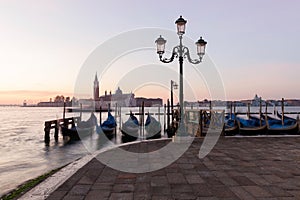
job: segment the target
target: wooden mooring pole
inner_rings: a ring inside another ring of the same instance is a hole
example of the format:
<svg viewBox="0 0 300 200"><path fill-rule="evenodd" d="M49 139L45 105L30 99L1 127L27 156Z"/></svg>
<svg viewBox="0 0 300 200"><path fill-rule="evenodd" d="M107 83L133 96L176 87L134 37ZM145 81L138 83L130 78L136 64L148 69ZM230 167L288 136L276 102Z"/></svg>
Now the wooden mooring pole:
<svg viewBox="0 0 300 200"><path fill-rule="evenodd" d="M230 105L230 120L232 118L232 114L233 104L231 100Z"/></svg>
<svg viewBox="0 0 300 200"><path fill-rule="evenodd" d="M166 130L166 104L164 104L164 133Z"/></svg>
<svg viewBox="0 0 300 200"><path fill-rule="evenodd" d="M199 112L200 117L199 115L199 127L200 131L199 129L200 133L201 138L203 135L203 129L202 131L203 125L203 112L201 109Z"/></svg>
<svg viewBox="0 0 300 200"><path fill-rule="evenodd" d="M82 103L80 103L80 121L82 121Z"/></svg>
<svg viewBox="0 0 300 200"><path fill-rule="evenodd" d="M247 106L248 107L247 114L248 119L250 119L250 103L248 103Z"/></svg>
<svg viewBox="0 0 300 200"><path fill-rule="evenodd" d="M281 119L282 123L282 127L284 124L284 98L282 98L282 103L281 101L282 109L282 115Z"/></svg>
<svg viewBox="0 0 300 200"><path fill-rule="evenodd" d="M170 102L168 98L167 103L167 130L170 130Z"/></svg>
<svg viewBox="0 0 300 200"><path fill-rule="evenodd" d="M262 121L261 117L262 109L262 101L260 97L259 111L260 127L261 125L262 127Z"/></svg>
<svg viewBox="0 0 300 200"><path fill-rule="evenodd" d="M50 134L51 124L49 122L45 122L44 133L45 131L44 139L44 143L45 141L46 145L49 145L50 141Z"/></svg>
<svg viewBox="0 0 300 200"><path fill-rule="evenodd" d="M99 116L99 122L101 126L102 123L102 107L100 105Z"/></svg>

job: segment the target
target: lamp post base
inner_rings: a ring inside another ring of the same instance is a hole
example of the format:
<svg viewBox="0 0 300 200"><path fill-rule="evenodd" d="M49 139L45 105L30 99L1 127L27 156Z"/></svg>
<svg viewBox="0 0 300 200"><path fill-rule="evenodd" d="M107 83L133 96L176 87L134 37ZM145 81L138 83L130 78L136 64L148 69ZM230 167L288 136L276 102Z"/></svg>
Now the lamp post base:
<svg viewBox="0 0 300 200"><path fill-rule="evenodd" d="M180 122L176 135L176 136L180 137L189 136L189 133L188 135L187 130L185 124L182 122Z"/></svg>

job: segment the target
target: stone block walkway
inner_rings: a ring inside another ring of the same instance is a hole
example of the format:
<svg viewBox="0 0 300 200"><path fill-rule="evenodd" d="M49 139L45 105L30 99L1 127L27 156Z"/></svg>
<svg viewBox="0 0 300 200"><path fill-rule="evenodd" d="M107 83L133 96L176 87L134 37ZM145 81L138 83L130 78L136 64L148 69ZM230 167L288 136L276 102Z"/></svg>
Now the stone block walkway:
<svg viewBox="0 0 300 200"><path fill-rule="evenodd" d="M300 137L288 137L224 138L220 138L213 150L204 159L199 159L198 155L203 139L199 138L195 139L189 149L180 158L170 165L162 169L156 171L144 173L127 173L113 169L103 164L94 158L52 193L47 199L50 200L57 200L59 199L70 200L84 199L89 200L102 199L117 200L121 199L125 200L138 199L199 199L211 200L224 199L267 199L271 200L275 199L290 200L300 199ZM122 147L125 151L140 152L154 151L161 148L172 140L157 141L143 142Z"/></svg>

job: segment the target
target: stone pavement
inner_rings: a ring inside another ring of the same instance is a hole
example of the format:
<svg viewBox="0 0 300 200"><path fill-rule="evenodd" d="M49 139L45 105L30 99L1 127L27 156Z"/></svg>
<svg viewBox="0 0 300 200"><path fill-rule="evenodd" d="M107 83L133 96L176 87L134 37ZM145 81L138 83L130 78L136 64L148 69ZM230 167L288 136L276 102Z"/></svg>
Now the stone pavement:
<svg viewBox="0 0 300 200"><path fill-rule="evenodd" d="M300 199L300 137L263 137L227 138L221 137L213 150L203 159L198 158L199 150L204 138L196 138L188 150L180 158L170 165L162 169L156 171L145 173L128 173L115 170L103 164L94 158L87 164L79 170L70 178L53 192L47 199L52 200L65 199L63 200L92 199L125 199L205 199L209 200L226 199L267 199L271 200L276 199L284 199L289 200L296 199ZM161 148L172 140L160 140L127 145L121 148L127 151L138 152L144 152L153 151Z"/></svg>

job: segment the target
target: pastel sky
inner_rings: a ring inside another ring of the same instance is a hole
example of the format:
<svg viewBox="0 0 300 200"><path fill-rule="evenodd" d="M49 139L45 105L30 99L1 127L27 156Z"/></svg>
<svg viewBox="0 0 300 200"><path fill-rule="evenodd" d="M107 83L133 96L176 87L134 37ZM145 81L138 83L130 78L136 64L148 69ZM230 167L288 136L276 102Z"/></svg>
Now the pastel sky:
<svg viewBox="0 0 300 200"><path fill-rule="evenodd" d="M19 1L15 0L1 0L0 5L0 104L15 103L19 104L26 100L33 103L46 100L59 94L67 96L72 96L77 78L83 64L92 52L101 44L119 34L130 30L153 27L171 30L175 30L174 21L181 15L188 20L186 36L196 41L201 36L208 41L207 56L218 70L222 78L227 99L231 100L240 99L251 99L256 93L265 99L294 98L300 98L300 58L299 53L300 41L299 37L300 33L300 1L290 0L283 1L279 0L217 0L207 1L199 0L181 1L175 0L171 1L111 0L46 0L42 1L32 0ZM134 91L137 96L143 96L168 98L169 93L168 88L157 89L157 85L152 88L148 84L144 89L138 86L134 88L125 88L124 92ZM192 86L196 92L199 99L209 98L209 91L198 89L196 84ZM117 87L101 81L101 94L106 90L114 91ZM153 63L158 63L154 48L153 52L145 50L144 55L149 54L148 60L154 59ZM90 92L92 97L92 84L95 71L86 84L91 87ZM129 58L124 58L124 69L132 64ZM199 80L199 88L204 88L203 80ZM149 38L155 48L155 38ZM170 50L173 46L168 42L166 48ZM119 82L111 77L110 82ZM178 70L176 61L174 71Z"/></svg>

